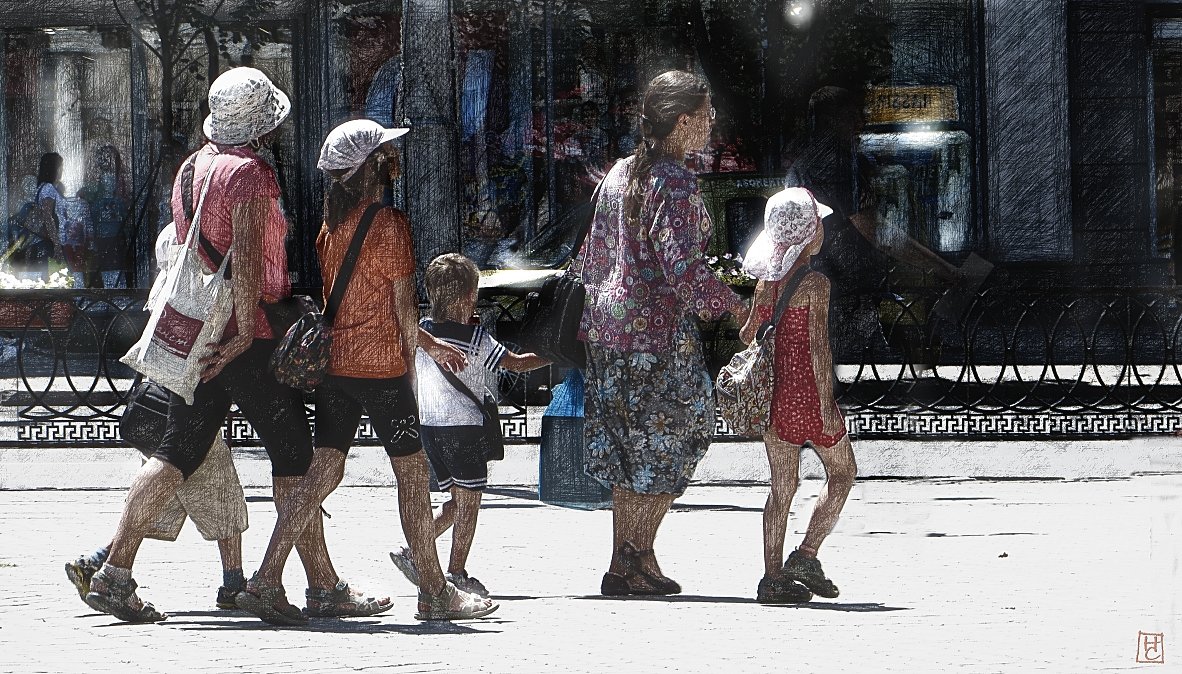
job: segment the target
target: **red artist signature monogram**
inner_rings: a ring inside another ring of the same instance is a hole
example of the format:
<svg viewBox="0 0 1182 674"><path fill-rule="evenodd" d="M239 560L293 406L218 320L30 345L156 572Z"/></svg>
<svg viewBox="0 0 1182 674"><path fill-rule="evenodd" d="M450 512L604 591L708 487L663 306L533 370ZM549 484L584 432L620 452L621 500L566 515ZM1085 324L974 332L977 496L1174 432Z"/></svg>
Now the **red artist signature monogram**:
<svg viewBox="0 0 1182 674"><path fill-rule="evenodd" d="M1164 635L1161 633L1152 633L1138 632L1138 646L1136 662L1141 663L1164 664Z"/></svg>

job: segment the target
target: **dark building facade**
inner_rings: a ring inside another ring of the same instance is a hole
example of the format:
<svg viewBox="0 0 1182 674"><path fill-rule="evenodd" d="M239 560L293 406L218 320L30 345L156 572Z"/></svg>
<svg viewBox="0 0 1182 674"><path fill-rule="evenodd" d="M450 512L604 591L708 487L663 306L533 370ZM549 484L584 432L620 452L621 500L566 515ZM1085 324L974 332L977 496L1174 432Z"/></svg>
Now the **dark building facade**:
<svg viewBox="0 0 1182 674"><path fill-rule="evenodd" d="M905 233L955 264L974 251L1002 266L1019 282L1067 285L1172 285L1182 260L1182 177L1173 168L1182 164L1182 3L1124 0L908 0L781 2L675 0L617 4L576 0L360 1L296 0L237 17L229 4L209 27L180 26L188 50L166 74L152 22L128 16L132 3L97 2L80 12L74 3L20 1L0 15L0 147L0 213L15 214L26 204L41 155L54 150L64 157L63 190L94 239L121 239L109 283L144 286L154 234L169 218L165 202L173 163L198 144L203 94L210 76L234 64L261 67L293 96L294 115L267 153L280 171L284 203L294 225L288 251L296 284L317 284L312 243L318 228L321 181L314 167L319 141L331 126L349 117L368 116L386 124L409 124L407 181L391 198L436 220L421 227L424 250L460 247L487 266L547 260L547 235L567 228L604 169L635 146L634 117L646 79L671 66L695 70L709 78L720 116L712 147L693 159L721 229L715 249L739 248L744 237L724 233L754 227L765 194L795 180L833 193L832 199L852 209L860 192L894 195L902 205L890 216ZM852 134L825 111L833 91L850 91L864 114ZM859 152L882 174L876 183L859 172ZM865 33L878 27L886 38L885 56ZM785 64L798 63L807 76L795 77ZM795 24L801 5L811 22ZM171 98L168 121L160 108Z"/></svg>

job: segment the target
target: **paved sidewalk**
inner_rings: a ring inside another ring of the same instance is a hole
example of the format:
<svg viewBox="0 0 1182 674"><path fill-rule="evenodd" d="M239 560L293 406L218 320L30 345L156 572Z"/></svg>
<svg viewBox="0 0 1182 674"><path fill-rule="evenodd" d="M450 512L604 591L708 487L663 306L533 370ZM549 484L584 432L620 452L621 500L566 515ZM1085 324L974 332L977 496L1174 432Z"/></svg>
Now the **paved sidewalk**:
<svg viewBox="0 0 1182 674"><path fill-rule="evenodd" d="M442 671L535 672L1012 672L1179 671L1182 663L1182 475L1149 475L1126 479L1095 481L874 480L858 483L837 530L821 553L827 570L842 589L842 598L795 607L761 607L751 599L761 574L760 527L764 487L706 486L692 488L667 518L657 545L666 572L684 585L685 595L667 599L604 599L596 594L608 555L611 513L567 510L538 503L529 490L495 489L483 513L470 568L503 603L492 619L449 624L415 622L413 592L389 562L386 553L401 543L391 487L345 487L328 499L328 534L339 572L361 590L396 596L396 608L386 615L364 620L314 620L308 628L274 629L242 613L216 611L212 602L220 578L215 544L203 542L190 526L177 543L145 542L135 571L142 595L173 616L161 625L117 625L83 605L61 571L63 562L103 542L113 529L124 491L0 491L0 672L438 672ZM266 489L249 489L251 525L244 541L248 569L258 563L274 517ZM1139 631L1165 634L1165 665L1136 664ZM292 599L301 600L302 572L294 556L285 581ZM809 480L803 485L797 509L810 507L820 483Z"/></svg>

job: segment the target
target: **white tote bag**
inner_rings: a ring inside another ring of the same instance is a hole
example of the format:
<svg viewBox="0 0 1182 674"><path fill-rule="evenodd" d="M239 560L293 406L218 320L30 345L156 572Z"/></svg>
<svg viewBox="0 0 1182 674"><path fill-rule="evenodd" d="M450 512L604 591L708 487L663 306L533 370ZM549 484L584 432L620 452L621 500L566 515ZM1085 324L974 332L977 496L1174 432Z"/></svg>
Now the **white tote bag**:
<svg viewBox="0 0 1182 674"><path fill-rule="evenodd" d="M207 194L213 169L212 164L206 175L199 200L185 240L176 257L170 263L162 285L154 289L147 308L152 314L140 339L121 360L146 377L182 397L187 404L192 404L194 392L204 368L199 362L211 354L209 343L220 341L233 307L233 282L224 276L233 252L233 245L215 272L208 272L198 250L198 234L200 230L202 207Z"/></svg>

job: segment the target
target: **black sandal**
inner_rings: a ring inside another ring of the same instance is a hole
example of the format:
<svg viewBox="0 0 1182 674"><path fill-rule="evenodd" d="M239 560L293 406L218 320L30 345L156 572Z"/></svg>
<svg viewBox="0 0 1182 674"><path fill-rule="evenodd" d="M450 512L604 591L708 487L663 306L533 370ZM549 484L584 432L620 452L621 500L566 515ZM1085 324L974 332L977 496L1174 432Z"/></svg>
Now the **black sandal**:
<svg viewBox="0 0 1182 674"><path fill-rule="evenodd" d="M631 573L627 574L638 576L649 586L648 591L638 591L634 589L632 594L644 594L661 595L680 594L682 590L681 586L675 581L663 575L655 574L645 571L640 564L640 559L647 557L656 558L653 549L637 550L630 542L624 542L620 549L623 565ZM636 587L629 582L629 587ZM624 576L625 580L628 580L628 576Z"/></svg>

